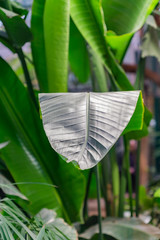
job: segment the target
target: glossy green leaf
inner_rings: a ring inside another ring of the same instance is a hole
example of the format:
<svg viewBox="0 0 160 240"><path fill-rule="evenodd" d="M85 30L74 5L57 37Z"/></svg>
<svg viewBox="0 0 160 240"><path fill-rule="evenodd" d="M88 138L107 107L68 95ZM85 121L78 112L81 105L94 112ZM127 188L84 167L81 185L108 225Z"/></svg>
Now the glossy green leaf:
<svg viewBox="0 0 160 240"><path fill-rule="evenodd" d="M47 0L45 4L44 17L44 36L45 40L46 60L47 65L48 85L48 92L66 92L68 88L67 86L68 72L68 59L69 37L69 20L70 4L70 0Z"/></svg>
<svg viewBox="0 0 160 240"><path fill-rule="evenodd" d="M142 130L144 118L144 107L143 103L142 92L139 96L135 110L132 116L130 121L127 126L123 132L123 134L125 134L129 132L138 130Z"/></svg>
<svg viewBox="0 0 160 240"><path fill-rule="evenodd" d="M160 237L160 230L157 228L151 225L144 224L141 220L134 218L130 219L121 219L119 220L113 219L113 221L111 220L104 220L102 223L102 229L103 233L116 238L118 240L143 240L141 239L150 240L158 240ZM98 225L95 225L87 230L82 234L79 236L83 239L91 239L92 236L99 231L98 229Z"/></svg>
<svg viewBox="0 0 160 240"><path fill-rule="evenodd" d="M70 33L69 52L69 60L71 69L74 73L78 80L83 83L87 81L89 77L90 68L89 65L89 58L86 43L84 39L75 25L71 18L70 25Z"/></svg>
<svg viewBox="0 0 160 240"><path fill-rule="evenodd" d="M133 88L126 75L124 71L118 63L113 54L108 47L108 45L106 39L106 29L103 17L103 13L100 0L93 1L87 0L71 0L71 15L74 22L81 33L92 48L97 55L98 55L102 62L108 70L109 74L113 75L119 86L122 90L133 90Z"/></svg>
<svg viewBox="0 0 160 240"><path fill-rule="evenodd" d="M0 19L3 23L9 38L14 47L18 48L22 47L25 43L31 41L32 37L32 35L29 28L26 24L24 20L18 15L12 12L2 8L0 8Z"/></svg>
<svg viewBox="0 0 160 240"><path fill-rule="evenodd" d="M103 11L104 11L105 22L107 26L107 30L112 32L115 34L107 34L107 40L115 54L117 58L120 62L123 58L129 43L134 33L140 29L143 25L147 17L153 10L158 2L158 0L145 0L147 1L141 0L129 0L131 1L125 0L102 0Z"/></svg>
<svg viewBox="0 0 160 240"><path fill-rule="evenodd" d="M144 115L142 129L140 130L135 130L137 131L134 130L130 132L127 133L127 138L130 139L140 140L142 138L148 135L148 127L150 122L152 118L152 115L150 111L145 107L144 110Z"/></svg>
<svg viewBox="0 0 160 240"><path fill-rule="evenodd" d="M72 164L68 164L58 157L58 156L51 148L45 135L39 118L32 105L26 90L22 84L7 63L0 59L0 66L1 70L0 81L0 109L1 113L0 124L0 142L11 141L5 148L1 150L2 158L5 162L15 181L23 184L17 185L22 192L30 201L30 208L34 214L43 207L54 208L59 215L64 216L67 220L76 221L80 219L82 203L84 196L84 189L85 187L84 178L80 172Z"/></svg>
<svg viewBox="0 0 160 240"><path fill-rule="evenodd" d="M34 0L33 3L32 8L31 27L32 32L33 36L33 39L31 43L32 52L33 60L35 68L38 81L40 86L40 90L43 92L48 92L48 85L46 63L45 47L44 38L44 30L43 17L45 4L45 0L40 0L42 1L36 0Z"/></svg>

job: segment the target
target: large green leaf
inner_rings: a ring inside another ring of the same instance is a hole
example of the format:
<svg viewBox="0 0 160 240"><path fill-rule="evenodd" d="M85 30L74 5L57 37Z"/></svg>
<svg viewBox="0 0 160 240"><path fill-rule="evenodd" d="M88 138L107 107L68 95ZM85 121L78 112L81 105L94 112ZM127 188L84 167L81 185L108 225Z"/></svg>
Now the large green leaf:
<svg viewBox="0 0 160 240"><path fill-rule="evenodd" d="M84 178L78 169L75 168L72 164L68 164L58 157L58 156L51 148L44 133L38 114L35 111L28 96L27 91L9 66L4 60L0 59L0 66L1 70L0 79L0 109L1 113L0 124L1 125L0 132L0 142L11 141L5 148L1 150L3 158L11 174L16 182L26 182L26 184L18 185L23 194L30 200L31 205L30 207L33 213L34 213L43 207L54 208L59 215L63 215L68 220L77 221L81 215L81 209L84 196L84 190L85 186L84 182ZM53 185L57 185L56 189Z"/></svg>
<svg viewBox="0 0 160 240"><path fill-rule="evenodd" d="M101 161L118 139L130 120L135 110L140 93L140 91L132 91L128 92L121 92L99 93L64 93L40 94L40 106L41 106L44 129L52 147L60 154L68 159L68 162L75 161L77 162L81 169L87 169L93 167L100 161ZM140 123L142 122L143 116L143 107L139 109ZM141 124L134 124L135 129L141 129Z"/></svg>
<svg viewBox="0 0 160 240"><path fill-rule="evenodd" d="M117 219L109 220L104 220L102 223L102 229L103 233L116 238L118 240L143 240L141 239L150 240L158 240L160 237L160 230L157 228L151 225L144 224L141 220L135 218L130 218L132 219L121 219L115 220ZM92 236L99 231L98 229L98 225L95 225L87 230L82 234L79 236L83 239L91 239Z"/></svg>
<svg viewBox="0 0 160 240"><path fill-rule="evenodd" d="M12 12L2 8L0 8L0 19L3 23L9 38L12 43L14 47L18 48L22 47L25 43L31 41L32 37L32 35L28 26L26 25L24 20L18 15Z"/></svg>
<svg viewBox="0 0 160 240"><path fill-rule="evenodd" d="M46 60L47 66L48 84L48 88L49 92L67 92L68 66L68 59L69 37L69 22L70 0L47 0L45 4L44 17L44 34L45 40Z"/></svg>
<svg viewBox="0 0 160 240"><path fill-rule="evenodd" d="M90 68L89 67L89 58L86 43L84 39L71 19L70 24L70 33L69 52L69 60L71 68L71 69L74 73L80 82L82 82L82 83L87 81L89 77Z"/></svg>
<svg viewBox="0 0 160 240"><path fill-rule="evenodd" d="M33 1L32 9L31 28L33 36L33 39L31 43L32 52L34 64L36 72L36 73L40 87L40 90L43 92L48 92L48 82L47 78L46 59L45 51L44 34L44 30L43 17L45 4L45 0L40 0L42 1L36 0Z"/></svg>
<svg viewBox="0 0 160 240"><path fill-rule="evenodd" d="M104 21L103 16L103 12L101 7L100 0L93 1L89 0L71 0L71 15L74 22L81 33L92 48L95 52L98 55L110 74L113 75L113 76L119 85L122 90L133 90L133 88L126 75L124 71L117 62L113 54L108 47L108 45L106 39L106 30Z"/></svg>
<svg viewBox="0 0 160 240"><path fill-rule="evenodd" d="M158 2L158 0L129 0L131 1L125 0L102 0L103 11L104 11L105 22L107 26L107 31L108 29L109 33L107 36L107 40L110 45L115 53L116 54L116 58L121 61L125 53L129 43L134 33L140 29L143 25L145 21L147 16L152 12ZM109 32L112 31L112 33Z"/></svg>

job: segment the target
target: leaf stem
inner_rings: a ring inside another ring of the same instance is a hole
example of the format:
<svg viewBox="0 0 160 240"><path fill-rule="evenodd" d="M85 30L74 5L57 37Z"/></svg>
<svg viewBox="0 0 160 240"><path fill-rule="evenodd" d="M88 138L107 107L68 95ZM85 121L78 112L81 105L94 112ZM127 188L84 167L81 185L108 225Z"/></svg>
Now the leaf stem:
<svg viewBox="0 0 160 240"><path fill-rule="evenodd" d="M140 141L138 141L137 155L136 164L136 217L140 216L139 215L139 178L140 164L140 149L141 151Z"/></svg>
<svg viewBox="0 0 160 240"><path fill-rule="evenodd" d="M119 196L119 178L120 180L119 172L119 168L116 160L116 156L115 145L110 151L111 164L112 178L113 191L114 205L114 216L118 217L118 212Z"/></svg>
<svg viewBox="0 0 160 240"><path fill-rule="evenodd" d="M98 210L98 214L99 230L99 240L103 240L102 227L102 223L101 210L100 195L100 180L98 168L98 166L97 164L94 168L96 177L97 192L97 196Z"/></svg>
<svg viewBox="0 0 160 240"><path fill-rule="evenodd" d="M92 177L93 169L90 169L87 183L85 197L84 201L83 216L84 220L87 216L88 218L87 204L88 197L89 193L90 185Z"/></svg>
<svg viewBox="0 0 160 240"><path fill-rule="evenodd" d="M102 189L105 203L106 215L107 217L111 216L111 202L108 195L109 178L110 177L109 174L109 166L108 168L109 159L108 154L103 158L102 163Z"/></svg>
<svg viewBox="0 0 160 240"><path fill-rule="evenodd" d="M126 160L126 168L127 178L128 186L129 198L130 212L132 218L133 216L133 209L132 194L132 182L130 170L130 165L129 150L129 141L127 140L125 140L127 145L128 151L128 152Z"/></svg>
<svg viewBox="0 0 160 240"><path fill-rule="evenodd" d="M129 157L129 145L125 136L123 137L124 139L124 145L125 149L123 161L122 166L121 176L120 187L119 205L119 210L118 215L119 217L123 217L124 211L124 205L125 195L127 180L127 160Z"/></svg>
<svg viewBox="0 0 160 240"><path fill-rule="evenodd" d="M23 52L21 48L17 48L16 51L20 60L20 61L22 65L23 70L25 77L29 93L34 104L37 110L38 111L39 111L39 107L36 99L35 96L33 89L32 83L31 80L27 66Z"/></svg>

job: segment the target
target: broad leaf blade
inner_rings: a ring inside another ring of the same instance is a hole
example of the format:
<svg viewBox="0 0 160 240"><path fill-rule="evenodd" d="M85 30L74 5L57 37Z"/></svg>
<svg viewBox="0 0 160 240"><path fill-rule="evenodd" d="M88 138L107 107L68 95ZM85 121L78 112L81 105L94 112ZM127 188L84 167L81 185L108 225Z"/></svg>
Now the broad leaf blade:
<svg viewBox="0 0 160 240"><path fill-rule="evenodd" d="M45 4L44 17L44 32L45 42L46 58L47 66L48 84L48 88L49 92L66 92L67 90L68 63L68 58L69 36L69 22L70 0L58 0L54 1L50 0L47 0Z"/></svg>
<svg viewBox="0 0 160 240"><path fill-rule="evenodd" d="M147 17L153 10L158 2L158 0L145 0L147 1L139 0L129 0L131 1L125 0L102 0L103 11L104 11L105 22L107 26L108 31L110 31L114 32L114 36L107 34L107 40L115 54L117 59L120 61L122 61L131 39L134 33L140 29L143 25L144 24Z"/></svg>
<svg viewBox="0 0 160 240"><path fill-rule="evenodd" d="M68 162L72 161L76 161L79 165L81 169L87 169L96 165L106 154L117 140L129 122L135 109L140 92L138 91L134 91L130 92L92 93L76 93L44 94L40 94L40 106L41 106L44 128L52 147L60 154L68 159Z"/></svg>
<svg viewBox="0 0 160 240"><path fill-rule="evenodd" d="M27 183L18 185L22 192L30 200L31 204L30 206L33 213L38 212L42 207L54 208L59 215L64 216L67 220L76 221L80 219L81 215L82 202L84 197L85 184L83 175L71 164L69 165L59 158L57 154L51 149L42 127L39 117L32 106L27 91L12 70L7 63L0 59L0 66L1 70L0 81L0 108L1 112L0 125L0 142L4 142L10 140L10 144L6 148L2 149L3 159L16 182ZM72 187L72 191L68 190ZM75 198L72 197L74 193ZM53 186L59 186L56 188Z"/></svg>

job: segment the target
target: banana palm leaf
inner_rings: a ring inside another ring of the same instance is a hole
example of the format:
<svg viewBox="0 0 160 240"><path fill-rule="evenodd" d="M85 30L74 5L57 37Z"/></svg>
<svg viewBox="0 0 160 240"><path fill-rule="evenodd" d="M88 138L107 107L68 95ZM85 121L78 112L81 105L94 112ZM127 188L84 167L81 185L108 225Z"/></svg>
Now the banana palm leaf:
<svg viewBox="0 0 160 240"><path fill-rule="evenodd" d="M33 214L38 212L42 208L46 207L55 209L59 216L65 216L66 220L77 221L81 216L81 210L85 187L84 177L73 165L69 166L52 150L44 133L40 119L32 105L26 89L6 62L0 58L0 66L1 70L0 81L0 109L1 113L0 124L0 142L5 142L9 141L9 143L5 148L1 149L1 154L2 158L14 179L17 183L25 183L18 186L21 191L30 201L30 210ZM72 191L68 190L72 187ZM75 198L72 197L74 193Z"/></svg>

